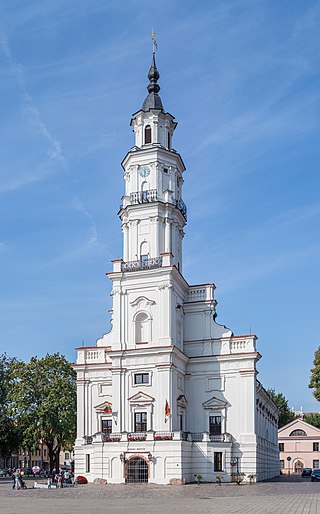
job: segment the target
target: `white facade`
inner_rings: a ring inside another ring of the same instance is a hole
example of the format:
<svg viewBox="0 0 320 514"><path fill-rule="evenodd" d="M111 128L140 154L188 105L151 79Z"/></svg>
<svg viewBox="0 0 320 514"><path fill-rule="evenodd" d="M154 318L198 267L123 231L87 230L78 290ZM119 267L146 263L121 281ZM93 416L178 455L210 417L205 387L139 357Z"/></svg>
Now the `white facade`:
<svg viewBox="0 0 320 514"><path fill-rule="evenodd" d="M186 209L182 196L184 165L180 155L171 147L176 124L172 115L164 112L158 92L158 74L154 60L149 72L149 94L141 110L135 114L131 122L135 135L135 144L123 160L125 187L122 207L119 213L123 234L123 259L114 259L111 274L113 307L111 313L112 330L97 341L96 346L79 348L76 366L78 377L78 423L75 450L76 473L87 476L89 482L99 477L111 483L130 481L145 481L167 484L172 478L191 482L198 473L207 481L215 481L218 474L227 482L237 473L256 474L258 481L279 474L277 435L277 408L256 378L256 364L260 357L256 349L255 335L236 336L227 328L216 323L216 302L214 298L215 284L189 285L182 275L182 243L186 221Z"/></svg>

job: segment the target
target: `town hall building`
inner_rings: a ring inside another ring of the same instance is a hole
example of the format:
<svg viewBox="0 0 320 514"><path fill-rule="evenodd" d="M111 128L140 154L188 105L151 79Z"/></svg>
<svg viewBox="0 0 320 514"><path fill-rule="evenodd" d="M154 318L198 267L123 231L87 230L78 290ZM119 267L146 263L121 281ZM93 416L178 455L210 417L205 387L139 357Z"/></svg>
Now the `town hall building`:
<svg viewBox="0 0 320 514"><path fill-rule="evenodd" d="M177 124L174 117L164 109L159 93L159 76L153 52L149 74L148 94L140 110L133 115L131 123L135 139L134 144L123 160L125 190L119 214L123 236L123 258L113 260L113 270L107 274L112 284L111 331L99 338L94 346L79 348L75 368L77 372L77 437L75 445L75 473L86 476L89 481L99 478L111 483L145 482L162 484L192 482L198 474L206 481L216 481L219 475L224 482L239 478L246 480L253 474L259 481L280 474L277 438L277 407L257 379L257 363L261 357L257 350L255 334L235 336L230 329L216 323L215 285L211 283L191 285L184 278L182 244L188 211L183 200L184 163L180 154L174 149L173 140Z"/></svg>

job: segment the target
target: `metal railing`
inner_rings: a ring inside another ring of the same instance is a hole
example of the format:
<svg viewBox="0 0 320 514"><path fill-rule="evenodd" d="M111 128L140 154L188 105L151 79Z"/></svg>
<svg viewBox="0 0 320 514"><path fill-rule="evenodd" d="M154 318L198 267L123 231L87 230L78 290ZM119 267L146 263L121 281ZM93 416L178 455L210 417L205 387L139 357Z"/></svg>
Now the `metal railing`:
<svg viewBox="0 0 320 514"><path fill-rule="evenodd" d="M176 200L176 207L180 210L186 221L187 221L187 209L186 205L182 199L181 198Z"/></svg>
<svg viewBox="0 0 320 514"><path fill-rule="evenodd" d="M193 442L201 442L203 439L203 433L201 432L199 433L192 433L191 436Z"/></svg>
<svg viewBox="0 0 320 514"><path fill-rule="evenodd" d="M132 205L136 204L147 203L157 201L157 190L155 189L145 191L141 191L130 193L130 201Z"/></svg>
<svg viewBox="0 0 320 514"><path fill-rule="evenodd" d="M145 441L146 439L146 432L135 432L131 433L128 433L128 441Z"/></svg>
<svg viewBox="0 0 320 514"><path fill-rule="evenodd" d="M140 271L140 270L160 268L162 265L162 258L161 256L159 257L150 258L143 260L142 260L123 262L121 265L122 272Z"/></svg>
<svg viewBox="0 0 320 514"><path fill-rule="evenodd" d="M156 440L172 440L173 438L173 434L172 432L164 431L157 431L156 433L155 431L154 438Z"/></svg>
<svg viewBox="0 0 320 514"><path fill-rule="evenodd" d="M121 433L103 433L102 436L102 441L105 442L119 442L121 439Z"/></svg>

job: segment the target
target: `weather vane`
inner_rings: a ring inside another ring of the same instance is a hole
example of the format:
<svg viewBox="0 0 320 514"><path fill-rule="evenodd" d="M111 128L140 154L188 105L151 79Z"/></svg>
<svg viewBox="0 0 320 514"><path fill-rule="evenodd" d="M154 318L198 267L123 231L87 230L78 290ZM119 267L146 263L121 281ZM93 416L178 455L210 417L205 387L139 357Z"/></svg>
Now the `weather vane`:
<svg viewBox="0 0 320 514"><path fill-rule="evenodd" d="M152 32L152 53L155 54L155 50L159 49L158 48L158 45L156 39L156 34L153 30Z"/></svg>

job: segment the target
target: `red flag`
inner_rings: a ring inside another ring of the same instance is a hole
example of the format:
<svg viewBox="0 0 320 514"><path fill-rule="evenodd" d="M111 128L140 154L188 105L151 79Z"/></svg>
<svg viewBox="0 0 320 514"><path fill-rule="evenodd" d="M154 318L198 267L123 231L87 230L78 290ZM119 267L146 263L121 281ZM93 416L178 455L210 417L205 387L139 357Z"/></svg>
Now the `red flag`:
<svg viewBox="0 0 320 514"><path fill-rule="evenodd" d="M166 399L165 410L165 417L167 417L171 416L171 412L170 407L167 400Z"/></svg>

